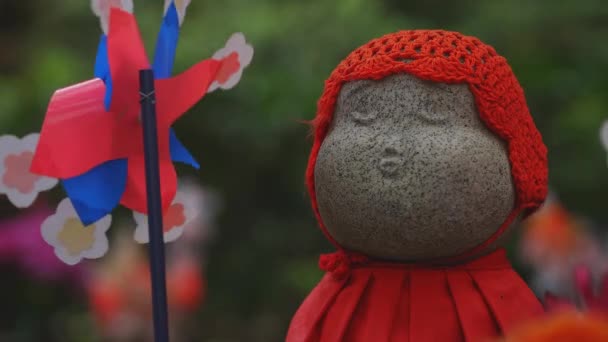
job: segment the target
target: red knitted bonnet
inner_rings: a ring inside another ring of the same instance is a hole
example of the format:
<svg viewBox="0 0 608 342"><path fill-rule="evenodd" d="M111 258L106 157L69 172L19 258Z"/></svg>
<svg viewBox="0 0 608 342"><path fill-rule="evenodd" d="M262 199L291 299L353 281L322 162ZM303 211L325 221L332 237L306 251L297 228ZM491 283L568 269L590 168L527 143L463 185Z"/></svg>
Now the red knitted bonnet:
<svg viewBox="0 0 608 342"><path fill-rule="evenodd" d="M466 83L474 96L477 110L481 119L489 129L507 143L512 176L516 192L516 202L513 211L494 235L481 245L466 253L474 253L495 241L522 211L531 212L539 207L546 197L548 176L546 148L529 112L523 91L505 58L498 55L493 48L473 37L465 36L459 33L437 30L411 30L389 34L373 40L350 53L337 67L326 81L324 91L318 102L318 111L313 121L314 141L307 168L306 180L314 211L323 232L336 247L341 248L328 232L321 219L316 198L314 170L319 150L332 121L337 98L343 84L350 81L365 79L377 80L393 74L407 73L424 80L445 83Z"/></svg>

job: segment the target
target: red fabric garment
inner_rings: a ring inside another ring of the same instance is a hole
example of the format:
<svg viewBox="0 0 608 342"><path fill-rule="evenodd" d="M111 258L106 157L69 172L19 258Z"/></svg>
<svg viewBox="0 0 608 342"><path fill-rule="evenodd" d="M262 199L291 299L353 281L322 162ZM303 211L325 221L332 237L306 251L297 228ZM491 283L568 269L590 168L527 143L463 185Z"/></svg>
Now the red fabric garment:
<svg viewBox="0 0 608 342"><path fill-rule="evenodd" d="M495 337L510 329L519 323L543 312L541 304L508 262L505 251L501 249L469 263L456 266L435 268L395 263L381 263L369 262L358 266L353 263L351 272L345 277L335 277L333 273L327 273L302 304L291 322L286 342L335 342L339 341L358 342L377 342L400 341L423 342L482 341L486 338Z"/></svg>

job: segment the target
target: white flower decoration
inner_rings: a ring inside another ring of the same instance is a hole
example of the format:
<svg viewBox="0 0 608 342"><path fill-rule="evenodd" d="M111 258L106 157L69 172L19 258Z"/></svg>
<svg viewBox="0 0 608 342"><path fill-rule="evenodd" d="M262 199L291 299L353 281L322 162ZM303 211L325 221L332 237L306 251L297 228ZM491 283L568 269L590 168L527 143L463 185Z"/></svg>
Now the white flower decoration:
<svg viewBox="0 0 608 342"><path fill-rule="evenodd" d="M133 5L133 0L91 0L91 7L94 14L100 18L101 27L104 33L108 34L109 21L110 9L113 7L119 8L130 13L133 13L134 6Z"/></svg>
<svg viewBox="0 0 608 342"><path fill-rule="evenodd" d="M40 192L49 190L57 184L58 180L53 178L37 175L30 172L30 167L39 138L39 133L34 133L26 136L21 139L12 135L8 135L0 136L0 194L6 194L8 198L16 207L23 208L29 207L35 200Z"/></svg>
<svg viewBox="0 0 608 342"><path fill-rule="evenodd" d="M600 129L600 140L605 150L608 152L608 120L607 120L605 121L604 121Z"/></svg>
<svg viewBox="0 0 608 342"><path fill-rule="evenodd" d="M603 146L608 152L608 120L607 120L603 122L603 123L600 130L600 138Z"/></svg>
<svg viewBox="0 0 608 342"><path fill-rule="evenodd" d="M179 20L179 24L182 25L185 17L187 8L190 4L192 0L165 0L164 11L165 16L171 3L175 3L175 4L177 11Z"/></svg>
<svg viewBox="0 0 608 342"><path fill-rule="evenodd" d="M173 202L163 217L164 241L166 243L176 241L183 233L185 228L198 218L199 204L198 198L194 198L184 191L178 191ZM133 211L133 217L137 225L134 235L134 239L139 243L144 244L149 242L148 220L147 215Z"/></svg>
<svg viewBox="0 0 608 342"><path fill-rule="evenodd" d="M67 264L74 265L78 263L83 259L96 259L101 257L107 253L109 246L108 239L106 234L111 224L111 216L107 215L95 223L85 227L81 222L70 200L67 198L60 202L54 215L48 217L41 225L41 231L43 239L50 245L54 247L54 251L58 258Z"/></svg>
<svg viewBox="0 0 608 342"><path fill-rule="evenodd" d="M208 90L209 93L214 91L219 88L225 89L229 89L235 86L239 81L245 68L251 63L254 51L252 46L247 43L243 34L241 33L235 33L230 37L225 46L225 47L219 50L213 55L213 59L222 61L222 65L215 79L210 86Z"/></svg>

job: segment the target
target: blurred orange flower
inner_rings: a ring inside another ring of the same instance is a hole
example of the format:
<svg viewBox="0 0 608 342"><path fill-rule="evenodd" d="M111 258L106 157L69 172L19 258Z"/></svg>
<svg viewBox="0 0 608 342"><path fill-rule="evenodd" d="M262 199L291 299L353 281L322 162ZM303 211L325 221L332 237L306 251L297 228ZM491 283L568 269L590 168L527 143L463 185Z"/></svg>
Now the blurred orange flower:
<svg viewBox="0 0 608 342"><path fill-rule="evenodd" d="M549 257L547 254L561 257L576 254L577 250L581 247L582 227L563 206L556 202L550 202L526 221L523 232L524 254L533 259Z"/></svg>
<svg viewBox="0 0 608 342"><path fill-rule="evenodd" d="M580 342L599 342L608 341L608 316L597 314L585 314L572 311L568 311L552 315L546 316L539 320L528 323L515 330L510 334L499 341L506 342L569 342L573 341Z"/></svg>

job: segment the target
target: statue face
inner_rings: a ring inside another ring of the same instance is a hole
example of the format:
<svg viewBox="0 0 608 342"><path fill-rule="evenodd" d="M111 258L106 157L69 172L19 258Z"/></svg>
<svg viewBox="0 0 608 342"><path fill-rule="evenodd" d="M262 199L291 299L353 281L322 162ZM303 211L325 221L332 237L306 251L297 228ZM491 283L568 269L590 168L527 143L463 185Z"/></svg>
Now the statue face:
<svg viewBox="0 0 608 342"><path fill-rule="evenodd" d="M335 240L345 248L378 258L405 261L457 255L485 241L500 227L514 207L515 193L505 144L485 126L478 116L473 97L466 84L443 84L424 81L408 74L398 74L378 81L366 80L350 82L344 85L338 98L332 125L321 147L315 168L316 195L322 220Z"/></svg>

